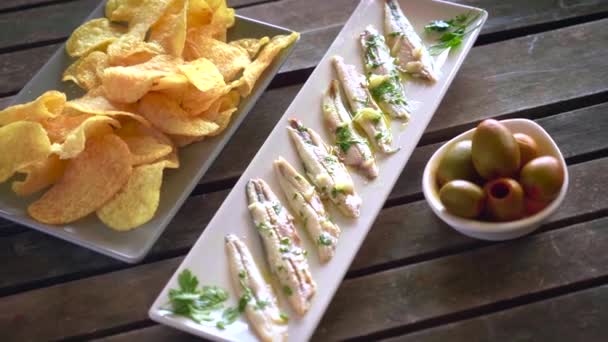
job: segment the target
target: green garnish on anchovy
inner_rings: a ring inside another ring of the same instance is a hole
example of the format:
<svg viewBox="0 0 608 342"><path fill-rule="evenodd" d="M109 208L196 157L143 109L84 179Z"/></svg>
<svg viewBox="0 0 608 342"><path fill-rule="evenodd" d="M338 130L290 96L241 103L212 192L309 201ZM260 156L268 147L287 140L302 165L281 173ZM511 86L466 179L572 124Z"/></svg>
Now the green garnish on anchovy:
<svg viewBox="0 0 608 342"><path fill-rule="evenodd" d="M457 47L461 44L463 39L470 33L479 27L479 25L467 30L468 26L477 20L480 14L474 14L470 12L465 14L461 14L449 20L438 20L432 21L425 26L425 32L430 33L435 33L440 34L437 44L431 46L429 49L430 55L437 55L447 49Z"/></svg>

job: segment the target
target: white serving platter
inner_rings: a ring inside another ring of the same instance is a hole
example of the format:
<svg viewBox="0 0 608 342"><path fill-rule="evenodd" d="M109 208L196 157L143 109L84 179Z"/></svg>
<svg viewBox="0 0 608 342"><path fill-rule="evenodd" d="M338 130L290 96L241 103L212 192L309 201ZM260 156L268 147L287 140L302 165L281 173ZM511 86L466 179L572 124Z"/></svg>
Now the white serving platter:
<svg viewBox="0 0 608 342"><path fill-rule="evenodd" d="M268 272L260 239L250 217L245 192L246 182L252 178L262 178L268 182L276 194L285 202L273 173L272 162L281 155L302 172L301 165L286 130L287 120L293 117L300 119L305 125L314 129L328 142L329 137L322 123L321 96L335 75L330 59L337 54L343 56L347 63L355 64L362 72L362 61L358 35L370 24L383 31L383 0L362 0L325 55L267 139L203 233L148 311L153 320L196 335L220 341L255 341L257 338L244 317L220 331L213 324L202 325L183 317L172 315L167 309L169 288L177 288L177 276L183 269L190 269L199 279L202 285L217 285L232 292L228 305L235 305L237 300L230 282L224 244L224 236L231 232L243 238L251 250L259 266ZM460 48L451 52L442 67L442 77L436 84L431 85L415 81L408 82L406 86L408 97L420 103L407 126L395 120L391 124L395 143L401 150L390 157L379 157L379 178L370 182L352 170L356 189L363 200L360 218L354 220L343 217L328 205L334 220L343 230L334 258L326 265L320 264L313 244L301 228L299 232L309 253L311 272L318 285L318 290L309 312L300 319L288 308L285 298L280 293L282 309L289 314L289 341L305 341L310 339L357 252L400 174L475 40L488 14L480 9L441 1L423 0L400 0L401 7L419 34L424 37L423 28L430 20L446 19L471 11L479 13L477 23L480 27L465 38Z"/></svg>
<svg viewBox="0 0 608 342"><path fill-rule="evenodd" d="M127 232L117 232L108 228L92 214L71 224L60 226L47 225L33 220L27 213L27 206L41 195L34 195L25 199L17 196L11 191L11 180L0 185L0 217L32 228L128 263L135 263L144 258L178 210L216 158L272 80L295 46L294 44L281 52L274 61L265 71L257 82L250 95L242 100L228 127L222 134L191 145L179 150L180 168L175 170L167 170L164 175L159 207L155 216L152 220L134 230ZM31 101L47 90L54 89L65 92L71 100L83 94L73 83L61 82L63 72L73 61L66 53L63 44L59 49L15 97L14 104ZM228 39L272 37L281 34L291 34L290 30L251 19L237 16L235 24L228 32ZM87 19L103 17L105 1L102 1Z"/></svg>

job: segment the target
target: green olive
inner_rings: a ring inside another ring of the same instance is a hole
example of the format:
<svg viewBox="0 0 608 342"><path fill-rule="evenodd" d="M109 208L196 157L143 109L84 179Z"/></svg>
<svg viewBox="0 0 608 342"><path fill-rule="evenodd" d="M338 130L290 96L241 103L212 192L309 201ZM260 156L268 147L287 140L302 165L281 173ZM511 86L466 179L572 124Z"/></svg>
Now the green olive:
<svg viewBox="0 0 608 342"><path fill-rule="evenodd" d="M520 176L520 181L524 189L526 196L532 200L542 202L548 202L554 199L560 192L564 179L564 171L560 163L555 157L549 156L543 156L534 159L529 162L522 168Z"/></svg>
<svg viewBox="0 0 608 342"><path fill-rule="evenodd" d="M491 217L498 221L510 221L522 218L525 212L524 201L524 192L520 184L512 178L498 178L485 184L484 188L487 199L487 210Z"/></svg>
<svg viewBox="0 0 608 342"><path fill-rule="evenodd" d="M472 160L475 168L480 175L487 180L503 177L514 177L520 168L520 150L518 144L512 134L506 126L495 120L489 119L482 122L478 125L474 132L472 140Z"/></svg>
<svg viewBox="0 0 608 342"><path fill-rule="evenodd" d="M444 153L437 169L437 179L440 186L450 181L458 179L473 181L477 180L479 177L473 165L471 154L471 148L472 144L471 140L464 140L454 144Z"/></svg>
<svg viewBox="0 0 608 342"><path fill-rule="evenodd" d="M475 218L479 216L483 210L484 207L485 197L484 191L477 185L471 182L464 180L452 180L441 187L439 195L441 201L447 211L454 215L465 218Z"/></svg>
<svg viewBox="0 0 608 342"><path fill-rule="evenodd" d="M531 160L539 156L539 149L537 144L534 139L527 135L522 133L515 133L513 136L518 144L520 152L520 164L522 168L526 164Z"/></svg>

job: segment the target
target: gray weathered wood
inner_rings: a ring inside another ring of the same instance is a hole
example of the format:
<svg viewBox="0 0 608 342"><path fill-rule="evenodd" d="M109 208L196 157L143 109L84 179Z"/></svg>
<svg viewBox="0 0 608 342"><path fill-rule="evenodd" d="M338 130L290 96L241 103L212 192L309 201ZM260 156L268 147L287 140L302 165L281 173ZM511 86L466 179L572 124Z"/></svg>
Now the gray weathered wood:
<svg viewBox="0 0 608 342"><path fill-rule="evenodd" d="M385 329L395 328L467 310L480 308L498 302L503 302L608 275L608 255L603 251L608 239L608 218L604 218L557 230L429 261L344 281L319 327L315 340L333 340L369 334ZM0 326L11 326L4 336L9 340L26 340L53 339L91 333L145 320L147 308L182 258L180 257L124 270L78 280L6 297L0 298Z"/></svg>
<svg viewBox="0 0 608 342"><path fill-rule="evenodd" d="M106 337L94 340L97 342L129 342L139 340L139 341L154 342L168 341L191 342L200 342L201 339L193 335L161 325L153 325L153 326L124 333L115 335L111 335Z"/></svg>
<svg viewBox="0 0 608 342"><path fill-rule="evenodd" d="M454 342L487 341L586 341L604 341L608 335L608 310L605 310L605 305L608 301L608 284L599 287L581 291L488 315L483 316L385 340L387 342L431 342L450 341ZM167 336L166 332L160 329L149 328L162 336ZM130 336L134 337L138 335L134 331Z"/></svg>

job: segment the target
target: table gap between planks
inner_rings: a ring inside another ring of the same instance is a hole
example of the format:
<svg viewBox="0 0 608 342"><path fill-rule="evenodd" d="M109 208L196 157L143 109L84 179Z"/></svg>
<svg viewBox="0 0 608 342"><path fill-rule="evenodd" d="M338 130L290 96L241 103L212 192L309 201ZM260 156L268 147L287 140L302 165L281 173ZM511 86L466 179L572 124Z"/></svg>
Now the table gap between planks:
<svg viewBox="0 0 608 342"><path fill-rule="evenodd" d="M322 321L313 340L354 340L389 339L393 341L544 340L603 340L608 334L608 313L598 304L608 301L608 259L603 252L608 244L608 194L602 188L608 181L608 82L608 48L608 1L526 1L470 0L459 2L485 8L490 14L487 24L403 172ZM110 341L189 341L195 338L147 320L148 307L210 219L324 53L358 2L354 1L241 0L229 2L239 14L302 31L302 40L293 54L150 253L140 265L128 265L6 221L0 221L0 336L7 341L100 339ZM524 117L534 119L554 137L567 159L572 180L570 191L558 213L532 236L503 243L486 243L456 234L435 217L422 198L420 183L423 166L440 144L487 117ZM0 65L0 109L6 106L17 92L99 2L95 0L3 0L0 5Z"/></svg>

